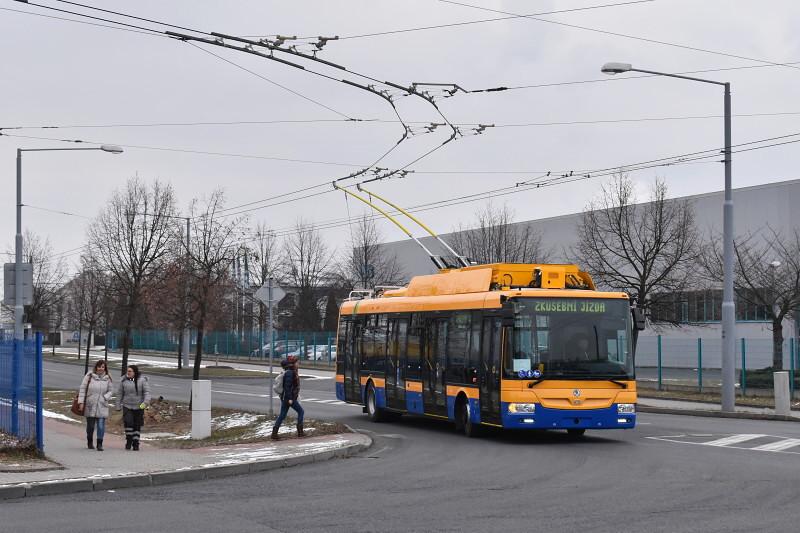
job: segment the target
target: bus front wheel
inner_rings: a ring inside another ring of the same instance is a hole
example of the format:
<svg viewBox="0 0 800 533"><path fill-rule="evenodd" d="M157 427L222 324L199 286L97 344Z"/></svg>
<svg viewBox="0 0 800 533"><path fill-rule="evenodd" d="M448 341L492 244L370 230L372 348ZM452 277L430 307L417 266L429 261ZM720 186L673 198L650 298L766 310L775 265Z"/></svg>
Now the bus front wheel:
<svg viewBox="0 0 800 533"><path fill-rule="evenodd" d="M460 397L457 405L456 418L456 428L458 432L462 432L469 438L478 436L478 425L472 422L471 411L468 400L462 396Z"/></svg>
<svg viewBox="0 0 800 533"><path fill-rule="evenodd" d="M367 390L366 397L366 407L368 416L370 420L374 422L378 422L382 421L383 417L383 410L377 407L376 395L372 383L370 383Z"/></svg>

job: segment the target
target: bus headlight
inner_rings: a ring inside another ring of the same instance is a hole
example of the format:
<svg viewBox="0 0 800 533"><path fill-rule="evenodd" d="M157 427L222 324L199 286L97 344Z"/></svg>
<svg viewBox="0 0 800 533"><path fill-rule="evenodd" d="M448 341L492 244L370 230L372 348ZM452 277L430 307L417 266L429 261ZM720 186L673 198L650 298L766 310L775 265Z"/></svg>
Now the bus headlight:
<svg viewBox="0 0 800 533"><path fill-rule="evenodd" d="M618 408L618 414L635 414L636 410L635 408L635 404L625 403L619 403L621 404L617 404Z"/></svg>
<svg viewBox="0 0 800 533"><path fill-rule="evenodd" d="M508 406L508 411L511 413L535 413L536 404L530 403L510 403Z"/></svg>

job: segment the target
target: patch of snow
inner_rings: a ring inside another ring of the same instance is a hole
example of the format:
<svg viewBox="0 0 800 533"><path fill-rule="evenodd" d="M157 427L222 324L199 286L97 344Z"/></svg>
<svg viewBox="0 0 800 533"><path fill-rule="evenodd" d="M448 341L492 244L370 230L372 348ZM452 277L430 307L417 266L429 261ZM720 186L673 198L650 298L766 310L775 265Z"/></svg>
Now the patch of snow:
<svg viewBox="0 0 800 533"><path fill-rule="evenodd" d="M242 427L251 425L258 421L258 419L262 416L250 413L239 413L235 414L229 415L215 417L212 423L213 428L217 430L224 430L238 427Z"/></svg>
<svg viewBox="0 0 800 533"><path fill-rule="evenodd" d="M81 423L74 419L59 413L43 409L43 416L47 418L76 423Z"/></svg>
<svg viewBox="0 0 800 533"><path fill-rule="evenodd" d="M336 449L341 447L349 441L339 435L329 440L309 443L293 444L289 447L269 444L265 445L249 446L214 454L215 462L203 466L214 466L269 459L279 459Z"/></svg>

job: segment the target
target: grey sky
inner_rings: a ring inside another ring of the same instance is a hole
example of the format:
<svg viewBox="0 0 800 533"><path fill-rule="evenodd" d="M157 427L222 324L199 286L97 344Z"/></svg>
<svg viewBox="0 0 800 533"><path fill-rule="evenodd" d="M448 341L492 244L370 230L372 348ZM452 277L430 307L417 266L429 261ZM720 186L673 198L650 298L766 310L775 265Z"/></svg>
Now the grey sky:
<svg viewBox="0 0 800 533"><path fill-rule="evenodd" d="M358 123L336 122L341 116L273 85L183 42L0 10L0 45L4 48L1 126L303 120L330 119L335 122L282 124L3 130L9 134L353 164L342 166L128 148L121 157L97 152L27 153L24 162L24 204L94 216L112 191L133 174L172 182L183 211L193 197L224 186L230 207L335 179L372 162L395 143L402 130L393 122ZM800 113L797 92L800 70L640 41L526 19L515 19L467 26L329 42L320 56L377 78L407 85L413 82L453 82L470 89L604 79L598 70L605 61L626 61L642 68L671 72L753 66L761 67L698 75L732 83L734 114ZM377 191L406 206L508 186L547 171L605 168L722 146L722 118L667 121L493 128L478 136L466 135L411 167L420 173L371 185ZM92 5L210 31L238 35L343 36L503 16L439 1L163 2L144 0L136 2L108 1ZM800 61L798 34L800 3L789 0L759 2L740 0L658 0L651 2L544 16L540 18L776 62ZM509 124L722 115L722 88L660 77L454 96L439 103L451 122ZM393 120L390 106L371 94L259 58L205 45L206 49L351 117ZM518 221L579 211L598 189L601 178L500 197L515 209ZM797 143L734 155L734 187L798 178ZM250 212L252 224L263 220L277 229L290 227L298 215L316 223L348 216L343 194L333 193ZM720 163L704 163L646 170L634 174L643 191L655 175L667 178L672 196L719 190L723 176ZM23 225L50 238L58 252L82 245L87 220L26 208ZM11 246L14 232L14 152L17 147L64 147L62 143L0 136L0 161L4 161L6 190L0 233ZM800 132L797 114L733 118L733 143ZM599 0L477 2L473 4L514 13L534 13L613 3ZM445 130L407 140L379 166L399 168L447 139ZM423 219L442 233L471 218L482 202L424 212ZM432 108L411 98L397 100L399 112L409 121L441 121ZM13 1L5 0L1 8L68 17ZM333 247L346 245L346 226L325 231ZM421 171L484 171L520 171L500 174L425 174ZM386 241L404 237L388 223L380 223ZM40 3L64 9L78 9L50 0ZM365 209L349 201L351 215ZM342 78L343 73L320 67L322 71Z"/></svg>

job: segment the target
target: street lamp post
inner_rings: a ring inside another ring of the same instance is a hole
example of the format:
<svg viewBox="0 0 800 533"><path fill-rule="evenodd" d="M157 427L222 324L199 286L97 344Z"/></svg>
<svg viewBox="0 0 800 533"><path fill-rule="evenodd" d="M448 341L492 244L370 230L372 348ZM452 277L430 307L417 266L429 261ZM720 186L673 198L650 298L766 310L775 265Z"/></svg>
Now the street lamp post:
<svg viewBox="0 0 800 533"><path fill-rule="evenodd" d="M733 207L731 177L732 173L731 130L731 106L730 83L635 68L631 64L614 62L603 65L601 72L612 75L627 72L637 72L724 86L724 168L725 180L723 214L723 290L722 313L722 383L721 406L722 411L731 412L735 411L735 313L733 271Z"/></svg>
<svg viewBox="0 0 800 533"><path fill-rule="evenodd" d="M24 341L23 324L22 320L24 311L23 296L22 258L23 250L22 223L22 152L50 151L100 150L118 155L124 151L121 147L113 145L103 145L99 147L59 148L17 149L16 182L16 226L15 249L15 299L14 314L15 322L14 337L15 341Z"/></svg>

